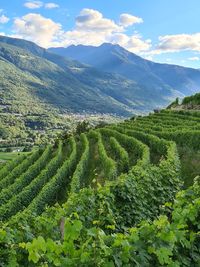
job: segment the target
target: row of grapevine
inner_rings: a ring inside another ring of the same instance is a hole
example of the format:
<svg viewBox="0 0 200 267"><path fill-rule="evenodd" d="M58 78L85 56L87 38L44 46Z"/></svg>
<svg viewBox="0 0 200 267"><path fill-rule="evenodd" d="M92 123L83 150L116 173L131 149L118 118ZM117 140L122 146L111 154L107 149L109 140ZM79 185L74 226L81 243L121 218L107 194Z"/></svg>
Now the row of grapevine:
<svg viewBox="0 0 200 267"><path fill-rule="evenodd" d="M60 165L62 161L63 155L62 156L63 150L63 144L64 143L60 142L54 156L49 162L47 165L36 178L32 180L30 184L22 189L22 191L10 198L8 202L0 207L0 217L5 220L16 214L19 210L21 212L24 208L28 206L41 189L55 173L57 169Z"/></svg>
<svg viewBox="0 0 200 267"><path fill-rule="evenodd" d="M85 134L81 134L80 137L81 140L83 145L83 152L80 160L72 177L70 187L71 188L70 191L72 192L76 192L80 190L82 181L84 180L84 177L88 166L89 156L89 144L87 136Z"/></svg>
<svg viewBox="0 0 200 267"><path fill-rule="evenodd" d="M3 177L0 182L0 190L1 190L7 187L14 182L17 177L18 177L32 165L35 161L40 156L43 151L44 150L39 149L35 151L31 154L31 155L25 158L25 159L21 161L23 162L19 161L19 164L16 165L14 164L15 167L14 168L11 172L9 172L4 176ZM8 167L6 168L9 168L9 164ZM17 162L18 164L18 159Z"/></svg>
<svg viewBox="0 0 200 267"><path fill-rule="evenodd" d="M183 124L178 125L174 126L169 124L165 124L161 122L157 123L156 124L148 120L139 120L134 123L134 128L135 127L142 127L140 128L146 127L144 128L151 127L153 129L160 131L164 130L162 129L167 129L168 131L173 130L176 128L176 130L188 129L189 130L198 130L200 129L200 125L199 124L191 125L193 126L187 125L187 122L186 122ZM133 126L131 123L126 123L126 126Z"/></svg>
<svg viewBox="0 0 200 267"><path fill-rule="evenodd" d="M194 149L199 149L200 147L198 140L199 140L200 136L200 130L194 130L191 128L183 128L182 130L178 130L175 128L171 128L170 132L168 129L169 128L162 128L162 131L157 131L151 127L148 126L147 127L145 123L143 126L139 127L132 125L126 126L125 129L129 128L134 130L139 131L145 130L145 132L154 136L168 140L172 140L176 142L178 145L183 146L185 145L185 140L187 140L187 142L188 146ZM119 127L123 128L125 127L121 126Z"/></svg>
<svg viewBox="0 0 200 267"><path fill-rule="evenodd" d="M46 165L50 159L52 155L52 148L51 146L47 146L43 153L27 170L18 177L16 178L15 182L6 188L1 191L0 196L0 202L2 206L4 204L13 196L13 192L15 192L15 194L19 193L23 188L31 182L33 178L35 178Z"/></svg>
<svg viewBox="0 0 200 267"><path fill-rule="evenodd" d="M155 124L156 123L162 123L166 125L171 125L175 126L179 125L183 125L183 123L187 123L187 125L191 126L195 126L197 122L192 120L188 120L188 121L183 120L183 121L178 118L176 119L170 117L166 119L161 118L163 117L154 116L150 116L146 118L140 118L140 121L144 121L146 120L151 122Z"/></svg>
<svg viewBox="0 0 200 267"><path fill-rule="evenodd" d="M183 119L199 121L200 123L200 117L199 119L200 114L199 111L194 111L190 110L192 111L182 110L177 111L167 110L161 110L161 112L157 115L162 116L170 116L171 118L173 117Z"/></svg>
<svg viewBox="0 0 200 267"><path fill-rule="evenodd" d="M121 132L129 136L136 138L145 144L150 148L150 151L151 161L155 163L159 163L159 160L163 158L165 158L167 149L168 142L163 139L158 138L157 136L141 132L140 130L139 132L137 127L136 130L133 130L129 128L124 129L126 128L119 126L116 129ZM157 160L155 162L154 156L156 155Z"/></svg>
<svg viewBox="0 0 200 267"><path fill-rule="evenodd" d="M116 161L117 163L119 172L121 173L125 173L128 172L129 168L129 157L127 152L120 144L116 139L115 137L110 137L110 142L111 148L116 156L115 162Z"/></svg>
<svg viewBox="0 0 200 267"><path fill-rule="evenodd" d="M69 141L70 148L71 152L69 156L63 163L57 171L55 175L51 178L49 182L47 182L40 192L27 208L24 213L33 213L40 214L44 209L46 205L49 205L55 203L57 199L57 197L60 191L64 188L66 189L70 182L70 177L72 174L76 165L77 161L77 145L75 140L72 136Z"/></svg>
<svg viewBox="0 0 200 267"><path fill-rule="evenodd" d="M23 155L21 155L15 159L11 161L7 164L4 164L6 165L2 167L0 171L0 181L1 183L1 179L5 178L9 173L13 171L13 169L19 165L25 158L27 156Z"/></svg>
<svg viewBox="0 0 200 267"><path fill-rule="evenodd" d="M150 160L150 152L148 146L147 146L135 138L133 137L131 137L125 134L122 134L119 130L118 132L115 126L110 126L112 127L101 129L101 132L106 135L115 137L126 149L126 150L129 154L129 162L132 157L133 157L133 159L130 165L133 167L135 164L144 165L144 166L149 164Z"/></svg>
<svg viewBox="0 0 200 267"><path fill-rule="evenodd" d="M114 180L117 176L117 172L118 172L117 168L117 164L116 163L112 158L108 157L105 147L103 143L102 136L100 132L97 133L98 139L98 150L100 162L104 175L108 180Z"/></svg>

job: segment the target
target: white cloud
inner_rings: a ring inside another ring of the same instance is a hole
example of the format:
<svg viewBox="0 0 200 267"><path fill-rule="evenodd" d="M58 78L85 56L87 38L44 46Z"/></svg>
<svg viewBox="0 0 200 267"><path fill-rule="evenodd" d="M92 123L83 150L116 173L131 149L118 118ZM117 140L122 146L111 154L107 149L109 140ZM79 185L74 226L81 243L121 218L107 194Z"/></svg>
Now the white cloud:
<svg viewBox="0 0 200 267"><path fill-rule="evenodd" d="M125 14L121 14L120 17L120 24L125 27L132 26L134 24L136 24L143 23L143 19L129 14L123 13Z"/></svg>
<svg viewBox="0 0 200 267"><path fill-rule="evenodd" d="M43 6L47 9L52 9L57 8L60 6L58 4L54 3L47 3Z"/></svg>
<svg viewBox="0 0 200 267"><path fill-rule="evenodd" d="M10 19L4 15L1 15L0 18L0 24L6 24Z"/></svg>
<svg viewBox="0 0 200 267"><path fill-rule="evenodd" d="M75 27L73 30L65 32L62 38L62 42L54 45L59 46L68 46L74 44L76 45L81 44L98 46L105 42L109 42L114 44L118 44L122 46L130 51L139 53L140 51L144 51L148 50L151 46L151 40L145 40L143 41L141 36L137 34L131 35L133 36L128 36L125 32L127 26L133 24L133 16L129 18L129 22L128 20L124 21L124 25L115 23L114 21L103 17L103 14L96 10L90 9L83 9L80 13L76 18L76 22ZM134 19L135 24L137 19Z"/></svg>
<svg viewBox="0 0 200 267"><path fill-rule="evenodd" d="M75 29L75 30L65 32L62 37L61 42L60 42L55 46L62 46L66 47L73 44L76 45L81 44L88 45L92 45L97 46L103 43L106 39L106 35L102 33L100 34L94 33L96 32L91 32L89 33L84 31L80 31Z"/></svg>
<svg viewBox="0 0 200 267"><path fill-rule="evenodd" d="M137 34L130 36L129 36L125 34L121 33L122 34L113 34L110 39L109 41L114 44L118 44L128 50L134 53L138 53L140 52L149 50L151 46L151 40L142 40L142 38L141 36Z"/></svg>
<svg viewBox="0 0 200 267"><path fill-rule="evenodd" d="M76 27L77 29L91 32L93 31L100 32L110 32L110 33L114 31L116 32L120 32L123 31L123 27L122 27L118 25L113 21L109 19L103 17L103 16L99 11L91 9L83 9L80 13L76 18Z"/></svg>
<svg viewBox="0 0 200 267"><path fill-rule="evenodd" d="M200 33L195 33L197 34L182 34L172 35L160 36L159 39L159 43L154 52L156 54L166 53L170 52L189 51L200 51Z"/></svg>
<svg viewBox="0 0 200 267"><path fill-rule="evenodd" d="M136 32L130 36L126 34L126 27L128 26L122 26L120 23L118 24L112 20L104 17L103 14L96 10L90 9L83 9L80 13L75 20L75 28L69 31L64 31L59 23L57 23L50 19L46 18L39 14L30 13L20 18L16 18L14 21L14 36L19 37L36 42L38 44L44 47L57 46L62 46L66 47L73 44L76 45L80 44L98 46L103 43L107 42L120 45L132 52L139 53L150 50L151 44L151 40L145 40ZM126 21L126 25L129 23Z"/></svg>
<svg viewBox="0 0 200 267"><path fill-rule="evenodd" d="M34 1L34 0L32 1L27 1L25 4L24 2L24 6L30 9L38 9L42 7L46 8L47 9L52 9L57 8L60 6L57 4L52 2L46 3L41 2L43 1L36 1L38 0Z"/></svg>
<svg viewBox="0 0 200 267"><path fill-rule="evenodd" d="M57 39L59 34L61 33L61 24L57 23L50 19L44 17L39 14L30 13L20 18L16 18L14 21L14 34L28 40L33 41L42 46L47 47L51 46L51 43Z"/></svg>
<svg viewBox="0 0 200 267"><path fill-rule="evenodd" d="M200 61L200 57L194 56L196 57L192 57L188 58L188 60L193 61Z"/></svg>
<svg viewBox="0 0 200 267"><path fill-rule="evenodd" d="M29 1L25 3L24 2L24 6L30 9L37 9L42 7L43 6L43 2L39 1Z"/></svg>
<svg viewBox="0 0 200 267"><path fill-rule="evenodd" d="M150 49L151 45L151 41L150 39L143 41L141 36L135 35L137 36L132 36L130 37L128 42L126 46L125 44L125 48L132 52L137 53L144 51L148 51Z"/></svg>

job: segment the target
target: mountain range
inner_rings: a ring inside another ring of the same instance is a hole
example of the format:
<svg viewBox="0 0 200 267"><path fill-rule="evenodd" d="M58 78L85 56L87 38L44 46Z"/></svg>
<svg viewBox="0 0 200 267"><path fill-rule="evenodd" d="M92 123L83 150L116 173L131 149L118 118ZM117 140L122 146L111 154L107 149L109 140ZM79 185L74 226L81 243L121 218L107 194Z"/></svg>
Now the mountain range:
<svg viewBox="0 0 200 267"><path fill-rule="evenodd" d="M47 112L49 109L55 112L102 113L107 113L128 116L142 112L148 112L154 108L167 105L170 101L176 97L181 97L200 91L200 71L195 69L187 68L171 65L154 63L129 52L118 45L104 44L98 47L82 46L71 46L67 48L57 48L45 49L31 42L24 40L0 36L0 106L2 110L6 110L18 113L30 113Z"/></svg>
<svg viewBox="0 0 200 267"><path fill-rule="evenodd" d="M200 79L199 70L179 66L175 65L155 63L151 61L142 58L126 50L118 45L114 45L109 43L106 43L98 47L79 45L73 45L66 48L51 48L48 50L62 56L74 59L99 69L99 70L109 72L116 73L136 82L143 88L144 87L152 92L156 90L176 90L183 94L188 95L192 94L200 89Z"/></svg>

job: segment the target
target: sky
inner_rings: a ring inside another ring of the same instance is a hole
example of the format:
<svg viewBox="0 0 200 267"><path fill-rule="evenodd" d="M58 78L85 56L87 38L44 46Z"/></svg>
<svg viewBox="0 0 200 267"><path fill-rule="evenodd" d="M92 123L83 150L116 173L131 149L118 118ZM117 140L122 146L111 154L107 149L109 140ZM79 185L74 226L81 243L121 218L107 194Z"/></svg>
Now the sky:
<svg viewBox="0 0 200 267"><path fill-rule="evenodd" d="M0 0L0 35L4 35L12 37L21 38L32 41L45 48L52 47L66 47L73 44L78 46L78 44L99 46L103 43L107 42L120 45L130 51L145 58L156 62L180 65L195 68L200 68L200 0L103 0L47 0L42 1L20 0Z"/></svg>

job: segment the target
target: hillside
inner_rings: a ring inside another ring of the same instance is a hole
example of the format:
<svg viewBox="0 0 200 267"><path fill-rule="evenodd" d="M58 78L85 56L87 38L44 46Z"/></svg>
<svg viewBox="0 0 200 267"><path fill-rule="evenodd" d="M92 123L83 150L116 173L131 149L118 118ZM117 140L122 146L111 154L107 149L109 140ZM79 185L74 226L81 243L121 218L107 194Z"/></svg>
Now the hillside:
<svg viewBox="0 0 200 267"><path fill-rule="evenodd" d="M197 93L197 94L183 98L180 102L178 98L174 101L168 106L168 109L177 110L189 110L191 111L196 110L196 111L200 110L200 93Z"/></svg>
<svg viewBox="0 0 200 267"><path fill-rule="evenodd" d="M178 91L180 95L189 95L200 91L200 71L195 69L187 68L179 66L167 64L159 64L142 58L126 50L118 45L114 45L106 43L98 47L78 45L77 47L73 45L66 48L51 48L49 50L60 55L72 58L84 63L88 64L101 70L119 74L138 83L140 87L145 88L149 92L153 92L156 90L160 96L168 96Z"/></svg>
<svg viewBox="0 0 200 267"><path fill-rule="evenodd" d="M11 100L11 107L14 104L15 110L18 109L19 101L27 112L24 99L30 99L35 104L30 106L41 106L41 103L45 103L52 108L60 110L62 112L89 112L108 113L127 116L139 112L151 110L156 106L163 105L178 94L171 95L168 91L166 95L160 95L157 90L149 92L144 88L140 87L135 81L128 79L117 74L106 73L80 63L65 58L52 53L30 42L23 40L4 37L0 37L1 59L2 63L1 74L3 78L1 88L2 99L6 101L10 100L9 95L15 96ZM14 82L10 82L14 76L17 76L19 81L16 86ZM17 86L21 84L23 92L22 94ZM15 101L17 101L18 105L15 105ZM9 77L9 71L11 74Z"/></svg>
<svg viewBox="0 0 200 267"><path fill-rule="evenodd" d="M102 128L93 129L71 137L57 140L54 145L48 145L32 152L27 156L21 155L0 169L0 210L2 239L1 262L6 266L14 262L20 266L44 266L44 262L49 266L94 266L98 261L98 266L140 266L173 266L174 262L179 266L198 266L200 257L199 236L199 211L200 185L197 177L200 173L200 112L176 111L164 110L160 112L142 117L136 117L117 124L112 124ZM51 206L58 202L64 205L46 209L46 204Z"/></svg>
<svg viewBox="0 0 200 267"><path fill-rule="evenodd" d="M200 110L200 93L198 93L192 96L186 97L185 97L182 102L182 106L183 105L186 107L188 107L188 109L196 109Z"/></svg>
<svg viewBox="0 0 200 267"><path fill-rule="evenodd" d="M191 79L189 79L185 72L186 79L180 85L178 89L174 88L174 84L170 85L166 83L156 75L150 71L152 62L150 62L145 72L142 66L144 60L138 57L137 62L128 64L121 64L121 71L112 72L112 69L118 69L119 63L113 65L113 60L108 54L104 53L104 59L110 61L106 63L102 62L103 67L99 67L98 63L101 64L102 58L102 53L96 60L96 66L92 67L65 57L58 55L38 46L34 43L23 40L0 36L1 66L1 76L4 77L1 82L1 97L5 105L12 106L13 111L20 112L27 112L28 107L33 111L36 109L43 111L47 109L52 109L60 112L97 113L115 114L122 116L131 116L131 114L136 114L150 111L156 107L161 107L166 105L177 97L181 97L188 94L192 91L198 90L195 77L199 78L199 71L190 69L191 75ZM34 104L26 106L25 98ZM17 77L18 83L12 82L12 77ZM108 50L109 45L103 45L104 50ZM124 50L119 53L130 53ZM186 90L186 83L190 89ZM22 95L20 92L19 85L22 90ZM111 46L111 50L117 47ZM171 76L169 80L173 81ZM126 69L129 68L129 73ZM118 50L123 49L119 47Z"/></svg>
<svg viewBox="0 0 200 267"><path fill-rule="evenodd" d="M108 116L102 115L102 113L120 114L128 116L131 112L127 106L102 92L104 90L114 90L119 84L124 82L117 78L112 78L112 75L100 74L80 64L52 54L41 48L33 43L22 40L5 37L0 37L0 73L1 77L0 82L0 147L21 147L34 145L35 143L46 142L48 138L55 138L58 132L64 129L72 130L75 126L80 116L85 116L89 121L102 120L114 120ZM102 79L106 76L109 81L110 85L101 85L101 82L96 82L97 86L101 87L101 92L91 81L89 86L80 80L91 80L91 75ZM79 75L79 81L75 76L70 69L76 68L76 72L79 65L79 70L83 70L84 75ZM88 114L94 113L96 117L88 118ZM123 88L127 87L124 84Z"/></svg>
<svg viewBox="0 0 200 267"><path fill-rule="evenodd" d="M72 75L67 62L62 63L60 60L60 64L66 65L62 67L43 57L31 53L26 50L20 48L9 44L0 43L1 77L1 98L6 103L10 104L13 112L19 112L26 113L30 112L43 111L46 107L41 108L46 104L49 108L74 112L80 112L84 110L90 111L92 110L91 101L95 107L97 113L104 109L106 113L118 111L123 113L123 109L118 105L114 103L112 104L112 100L108 101L106 97L93 88L87 86L83 84ZM27 103L27 100L32 102L32 104Z"/></svg>

